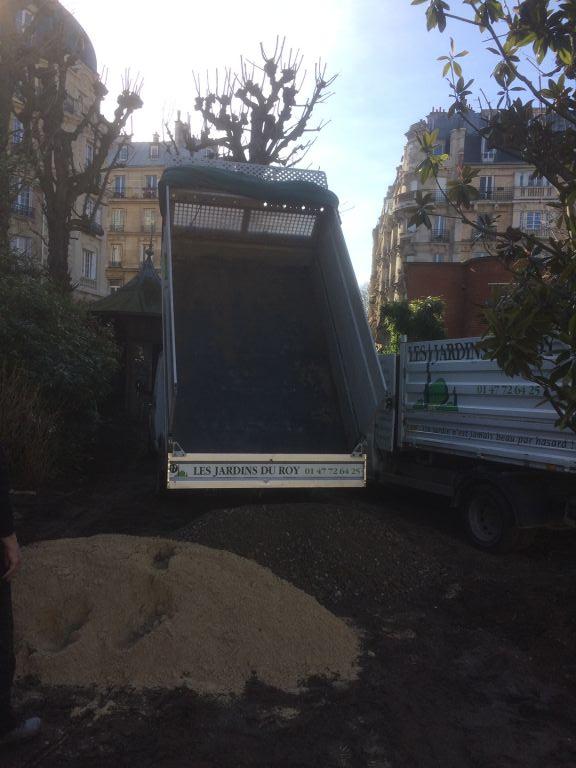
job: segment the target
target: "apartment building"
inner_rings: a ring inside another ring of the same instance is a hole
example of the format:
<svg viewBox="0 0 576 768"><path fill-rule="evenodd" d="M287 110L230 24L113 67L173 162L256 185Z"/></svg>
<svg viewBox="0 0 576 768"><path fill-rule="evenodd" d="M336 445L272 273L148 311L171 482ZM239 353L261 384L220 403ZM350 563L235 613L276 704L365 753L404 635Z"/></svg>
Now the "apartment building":
<svg viewBox="0 0 576 768"><path fill-rule="evenodd" d="M154 134L151 141L132 141L130 137L121 137L119 154L118 146L112 150L109 159L113 167L108 176L107 203L104 224L107 236L105 273L108 293L118 290L137 274L150 248L153 263L158 269L160 264L161 222L158 194L158 184L164 170L171 165L190 160L190 155L185 148L185 142L190 129L189 123L183 122L179 111L173 130L173 140L162 142L158 134ZM207 155L203 151L197 157Z"/></svg>
<svg viewBox="0 0 576 768"><path fill-rule="evenodd" d="M50 7L50 15L58 14L58 21L64 24L64 39L77 58L77 63L69 70L66 83L66 99L64 104L65 128L71 131L77 127L94 100L94 86L99 80L96 55L91 41L73 16L60 3L37 0L18 12L16 23L17 30L24 31L40 8ZM91 299L104 293L106 286L102 260L104 234L101 209L91 221L95 200L81 198L77 203L70 241L69 262L71 281L79 298ZM33 181L26 183L16 180L18 194L12 205L10 233L12 248L45 264L47 256L47 229L43 209L43 197L38 185ZM74 161L77 168L81 168L92 159L94 148L89 130L83 130L74 145ZM23 139L23 127L18 115L22 107L16 94L13 104L11 139L12 145L17 145ZM37 31L40 36L51 34L50 27L48 23Z"/></svg>
<svg viewBox="0 0 576 768"><path fill-rule="evenodd" d="M533 168L514 156L489 147L476 131L458 115L450 116L443 110L433 110L426 118L411 126L407 133L402 161L397 170L395 181L388 189L377 225L373 232L373 248L369 316L371 326L376 334L379 323L379 310L383 303L400 298L414 299L431 295L443 296L447 306L446 321L449 336L470 335L482 332L480 309L495 288L511 281L510 273L489 251L485 240L479 239L473 227L460 221L443 194L450 180L457 178L458 168L465 164L479 171L474 183L480 194L469 215L474 221L488 214L495 219L494 230L505 231L509 225L539 234L550 231L554 218L552 209L547 204L556 198L556 190L544 178L533 178ZM431 178L423 185L415 171L423 156L417 140L419 133L438 129L438 141L435 152L449 156L437 180ZM431 228L409 226L416 194L419 190L432 194L435 205ZM482 124L482 115L472 113L469 118L477 127Z"/></svg>

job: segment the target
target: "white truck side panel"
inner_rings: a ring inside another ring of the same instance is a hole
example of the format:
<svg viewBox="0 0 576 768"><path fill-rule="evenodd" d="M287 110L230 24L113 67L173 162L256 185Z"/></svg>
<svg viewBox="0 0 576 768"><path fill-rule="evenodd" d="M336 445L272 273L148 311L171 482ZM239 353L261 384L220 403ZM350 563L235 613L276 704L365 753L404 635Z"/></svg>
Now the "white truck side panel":
<svg viewBox="0 0 576 768"><path fill-rule="evenodd" d="M492 361L484 359L476 348L477 339L452 339L402 344L400 356L400 413L399 444L400 448L420 448L545 469L576 471L576 434L569 430L561 430L554 426L557 414L549 404L542 404L542 388L521 378L510 378Z"/></svg>

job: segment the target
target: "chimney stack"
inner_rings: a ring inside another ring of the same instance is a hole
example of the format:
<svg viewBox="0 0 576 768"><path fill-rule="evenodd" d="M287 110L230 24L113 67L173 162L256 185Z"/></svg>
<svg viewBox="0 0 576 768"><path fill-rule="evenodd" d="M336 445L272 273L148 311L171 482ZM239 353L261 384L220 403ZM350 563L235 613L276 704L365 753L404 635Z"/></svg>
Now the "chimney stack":
<svg viewBox="0 0 576 768"><path fill-rule="evenodd" d="M177 118L175 122L174 138L176 146L179 150L185 148L186 144L186 140L190 132L190 124L182 122L181 117L181 112L179 109L177 112Z"/></svg>

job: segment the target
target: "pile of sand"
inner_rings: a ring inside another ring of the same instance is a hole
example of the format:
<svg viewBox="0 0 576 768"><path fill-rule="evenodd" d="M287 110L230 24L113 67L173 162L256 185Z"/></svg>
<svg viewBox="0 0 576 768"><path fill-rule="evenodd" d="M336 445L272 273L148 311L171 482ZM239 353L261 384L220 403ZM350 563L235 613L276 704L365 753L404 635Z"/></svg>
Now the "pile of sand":
<svg viewBox="0 0 576 768"><path fill-rule="evenodd" d="M201 692L241 692L246 681L253 675L265 683L286 690L294 690L310 675L327 675L350 681L356 676L359 644L356 632L309 596L248 559L198 545L157 539L104 535L91 538L52 541L25 548L23 569L14 585L16 626L17 668L19 676L34 674L44 683L86 686L132 686L137 688L186 686Z"/></svg>

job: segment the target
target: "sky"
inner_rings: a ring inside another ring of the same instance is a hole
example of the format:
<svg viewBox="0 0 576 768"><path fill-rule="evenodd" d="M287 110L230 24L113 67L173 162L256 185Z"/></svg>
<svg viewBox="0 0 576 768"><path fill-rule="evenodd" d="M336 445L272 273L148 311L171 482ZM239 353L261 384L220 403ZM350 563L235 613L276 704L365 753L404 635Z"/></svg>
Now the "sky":
<svg viewBox="0 0 576 768"><path fill-rule="evenodd" d="M447 108L450 102L447 82L443 81L437 57L447 52L451 33L458 49L469 49L470 55L462 60L465 70L477 75L477 84L493 91L488 76L490 56L483 50L487 44L472 27L457 24L444 33L426 31L425 5L411 6L410 0L293 0L285 11L280 3L265 0L221 0L216 4L164 0L150 4L139 0L63 0L63 4L74 14L91 39L110 94L105 110L110 115L126 69L143 80L143 108L132 117L133 140L150 140L166 121L172 124L178 110L195 118L193 71L204 72L228 66L237 67L240 55L257 58L261 41L271 49L278 34L286 37L288 45L301 50L310 69L318 57L327 62L329 73L338 73L332 98L319 108L316 117L330 121L303 164L326 172L329 186L339 197L343 229L358 281L363 285L370 277L373 230L378 220L388 185L393 182L409 126L437 107ZM453 10L464 10L462 0L452 1Z"/></svg>

